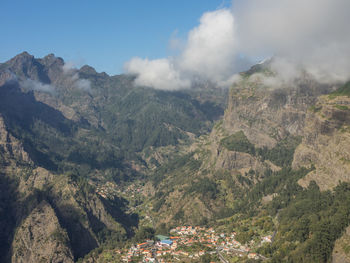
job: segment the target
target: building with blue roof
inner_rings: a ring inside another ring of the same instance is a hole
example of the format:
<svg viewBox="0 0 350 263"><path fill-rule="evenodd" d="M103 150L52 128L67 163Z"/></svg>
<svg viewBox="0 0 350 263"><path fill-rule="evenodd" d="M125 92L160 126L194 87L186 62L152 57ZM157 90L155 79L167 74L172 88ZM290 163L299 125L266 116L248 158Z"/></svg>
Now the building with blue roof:
<svg viewBox="0 0 350 263"><path fill-rule="evenodd" d="M160 241L161 245L165 245L170 246L172 245L173 241L169 240L162 240Z"/></svg>

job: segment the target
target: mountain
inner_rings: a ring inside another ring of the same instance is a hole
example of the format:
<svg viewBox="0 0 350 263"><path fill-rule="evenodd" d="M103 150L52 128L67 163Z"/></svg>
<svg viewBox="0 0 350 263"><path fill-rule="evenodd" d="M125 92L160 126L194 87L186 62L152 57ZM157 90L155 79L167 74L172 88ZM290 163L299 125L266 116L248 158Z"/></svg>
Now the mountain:
<svg viewBox="0 0 350 263"><path fill-rule="evenodd" d="M87 166L91 169L101 167L105 169L110 167L119 168L124 165L123 157L129 155L128 159L139 159L134 154L152 146L156 147L171 145L175 145L180 141L187 140L208 130L212 122L218 118L223 112L225 98L222 90L210 90L202 93L190 91L186 92L175 92L157 91L149 88L133 87L133 77L121 75L111 77L104 73L98 73L91 67L85 66L78 70L70 68L66 68L63 60L51 54L41 59L37 59L25 52L0 65L1 71L2 94L1 111L8 127L19 138L25 139L25 148L40 165L51 170L64 170L67 163L76 163ZM83 144L89 144L89 148L79 149ZM102 149L96 145L106 145ZM54 139L53 134L57 134Z"/></svg>
<svg viewBox="0 0 350 263"><path fill-rule="evenodd" d="M203 83L189 90L167 91L135 86L131 75L108 76L86 65L79 69L72 68L61 59L52 54L40 59L25 52L0 65L0 162L1 166L0 187L0 262L118 262L122 250L157 234L169 234L169 229L183 225L211 227L222 233L236 233L235 239L269 262L345 262L349 259L348 236L350 221L350 169L349 134L350 118L349 83L322 84L305 74L292 83L274 84L265 81L266 78L277 77L270 67L271 60L265 61L240 74L240 79L228 90L217 88L209 83ZM248 258L226 255L231 261L250 262ZM272 242L260 242L268 236Z"/></svg>
<svg viewBox="0 0 350 263"><path fill-rule="evenodd" d="M73 258L79 258L98 246L105 235L118 240L125 239L133 224L138 224L136 215L126 214L122 200L103 200L95 191L94 187L89 184L85 178L79 177L73 173L60 174L51 172L39 166L35 162L25 150L23 144L9 132L1 116L0 120L1 148L1 196L0 200L1 214L1 261L22 262L34 262L51 259L55 262L73 262ZM12 250L12 255L8 252Z"/></svg>
<svg viewBox="0 0 350 263"><path fill-rule="evenodd" d="M309 166L313 165L315 169L299 182L302 186L306 186L313 180L317 183L322 190L332 189L341 181L350 181L350 168L349 164L350 156L349 142L350 109L349 107L350 103L349 92L349 83L342 89L347 92L334 92L328 95L320 96L317 101L308 112L305 123L304 134L304 138L301 145L299 145L294 156L293 167L296 168L303 166Z"/></svg>
<svg viewBox="0 0 350 263"><path fill-rule="evenodd" d="M230 89L228 105L223 120L217 122L209 135L204 135L193 144L182 164L174 166L180 171L172 170L173 178L168 175L170 171L166 170L165 184L173 184L172 180L181 182L178 190L172 186L162 184L162 170L155 174L159 176L155 181L160 184L159 189L170 189L186 193L189 199L195 199L201 204L203 200L199 195L196 199L191 192L199 190L204 194L212 189L213 195L228 195L233 203L232 194L238 195L245 188L250 187L258 182L270 171L277 171L292 164L294 151L302 140L307 120L308 109L315 104L320 95L331 92L333 88L320 85L308 78L301 80L297 86L289 87L270 88L249 77L252 70L258 70L254 67L247 73L248 77ZM221 209L224 202L220 199L218 204L210 204L214 208L206 209L196 203L194 206L198 206L200 211L211 217L219 212L212 209L215 208ZM179 203L183 202L187 206L192 203L181 194L173 201L183 207ZM194 190L202 180L205 185L202 190L198 189ZM194 207L188 209L188 215L198 218L196 214L192 213ZM216 198L209 198L211 203Z"/></svg>
<svg viewBox="0 0 350 263"><path fill-rule="evenodd" d="M335 245L334 258L346 258L349 250L339 247L339 242L344 244L345 236L337 242L349 224L350 211L347 207L350 200L349 176L350 170L348 161L349 153L349 84L325 85L318 83L308 76L301 77L297 82L290 85L275 87L267 86L260 77L271 74L267 63L256 66L242 74L242 80L234 85L229 92L228 106L222 121L217 122L210 134L201 136L188 149L157 169L153 177L155 195L149 199L153 209L153 218L157 218L157 223L160 228L171 228L180 224L203 225L208 224L224 231L235 231L240 234L237 238L241 243L254 242L265 235L274 234L274 244L260 247L256 251L263 254L273 262L329 262L332 257L332 251ZM259 73L260 80L255 74Z"/></svg>
<svg viewBox="0 0 350 263"><path fill-rule="evenodd" d="M105 73L97 73L92 67L84 66L80 69L68 68L63 60L51 54L40 59L36 58L24 51L7 62L0 64L0 128L1 196L0 200L1 218L0 262L7 262L71 262L83 257L97 247L120 244L132 236L137 229L139 219L137 214L133 213L127 200L115 194L106 196L103 190L98 190L107 182L112 182L116 186L145 177L144 170L149 169L142 157L147 149L152 151L160 147L172 147L190 142L197 136L209 130L213 122L222 115L225 103L225 92L218 89L176 92L157 91L146 87L134 87L132 76L109 76Z"/></svg>

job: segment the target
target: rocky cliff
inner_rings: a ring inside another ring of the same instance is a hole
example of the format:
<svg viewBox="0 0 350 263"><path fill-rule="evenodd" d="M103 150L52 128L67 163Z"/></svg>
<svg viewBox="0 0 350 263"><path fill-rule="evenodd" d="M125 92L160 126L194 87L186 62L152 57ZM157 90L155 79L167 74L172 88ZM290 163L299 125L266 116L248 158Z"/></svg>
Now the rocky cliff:
<svg viewBox="0 0 350 263"><path fill-rule="evenodd" d="M293 84L284 86L268 86L263 80L266 76L260 73L255 73L251 75L243 75L243 79L235 84L231 89L229 95L229 103L224 115L224 128L231 133L242 130L251 142L260 147L265 146L271 149L277 142L290 134L295 136L302 135L306 113L309 106L314 104L319 95L329 92L331 88L320 84L310 78L306 77Z"/></svg>
<svg viewBox="0 0 350 263"><path fill-rule="evenodd" d="M350 261L350 227L347 227L343 234L341 238L338 239L335 243L335 244L332 255L332 263L349 263Z"/></svg>
<svg viewBox="0 0 350 263"><path fill-rule="evenodd" d="M70 248L68 235L60 225L57 217L54 211L48 203L43 200L29 215L21 224L16 231L12 245L12 262L19 263L43 262L62 263L66 263L74 262L72 253Z"/></svg>
<svg viewBox="0 0 350 263"><path fill-rule="evenodd" d="M1 221L0 258L2 262L71 262L75 259L80 258L99 245L103 241L98 236L101 231L110 232L110 238L122 240L126 235L126 227L128 218L118 206L112 209L113 205L110 201L104 200L95 193L94 187L87 182L71 175L54 174L44 168L38 166L30 159L21 142L8 131L3 118L0 118L1 175L0 182L1 192L0 197Z"/></svg>
<svg viewBox="0 0 350 263"><path fill-rule="evenodd" d="M160 170L156 174L156 190L162 194L156 198L154 205L159 221L169 223L176 221L194 222L193 218L202 218L212 219L237 205L237 198L243 198L245 191L250 191L256 185L263 184L266 174L276 173L293 165L295 171L303 167L310 168L312 164L316 166L316 170L312 171L298 183L316 179L310 175L323 172L326 180L336 186L339 180L349 181L346 158L349 143L347 137L347 98L343 97L334 98L331 108L324 107L315 113L311 109L318 109L322 99L329 98L326 94L332 92L335 88L329 85L322 85L309 77L305 76L289 86L269 86L263 81L264 73L253 72L242 74L241 80L232 87L228 96L228 105L222 121L217 122L210 134L201 137L185 151L186 159L175 159L176 166L172 163L164 168L165 173L163 178L157 174L164 173ZM333 144L317 141L315 134L327 132L328 140L334 140L339 145L336 149ZM333 151L329 156L336 156L341 165L327 157L327 151ZM322 186L328 182L316 180L322 190L329 189ZM321 124L318 118L323 118L326 123ZM327 113L329 117L317 117ZM270 196L279 196L272 192ZM168 207L173 207L170 213ZM323 144L328 145L324 149Z"/></svg>
<svg viewBox="0 0 350 263"><path fill-rule="evenodd" d="M331 94L319 97L317 103L310 108L307 114L303 132L304 134L302 144L299 145L294 156L293 167L296 168L304 166L313 166L316 168L298 182L305 188L313 179L322 190L332 189L341 181L346 182L350 182L350 132L349 128L350 122L350 99L346 96L336 96Z"/></svg>

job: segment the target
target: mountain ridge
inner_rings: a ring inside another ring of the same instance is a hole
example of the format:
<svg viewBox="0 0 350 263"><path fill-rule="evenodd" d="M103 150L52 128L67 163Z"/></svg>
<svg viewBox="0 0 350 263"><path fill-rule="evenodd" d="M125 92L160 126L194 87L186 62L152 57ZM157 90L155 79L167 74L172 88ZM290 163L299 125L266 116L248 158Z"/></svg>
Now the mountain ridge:
<svg viewBox="0 0 350 263"><path fill-rule="evenodd" d="M165 91L133 85L134 76L98 73L91 67L86 65L78 69L68 67L63 60L50 54L39 60L25 52L0 65L0 163L2 167L0 209L6 212L0 219L7 227L0 229L2 258L5 262L20 262L22 257L34 262L54 253L66 256L66 261L101 262L117 248L121 249L156 233L167 234L168 229L181 225L195 225L210 226L226 233L236 231L238 241L249 246L272 262L327 262L331 260L333 247L346 254L338 245L347 238L344 232L349 223L350 186L347 143L349 135L348 84L324 85L305 75L292 84L285 83L276 87L268 86L262 78L273 75L268 60L240 74L241 78L228 91L209 86L180 91ZM55 234L43 233L41 225L35 222L40 214ZM271 235L276 240L271 244L259 243L262 238ZM39 245L39 239L49 239L47 250ZM36 234L32 238L27 232L32 227ZM7 223L9 215L16 218L15 222ZM38 252L33 255L26 253L33 248ZM12 246L13 253L7 253Z"/></svg>

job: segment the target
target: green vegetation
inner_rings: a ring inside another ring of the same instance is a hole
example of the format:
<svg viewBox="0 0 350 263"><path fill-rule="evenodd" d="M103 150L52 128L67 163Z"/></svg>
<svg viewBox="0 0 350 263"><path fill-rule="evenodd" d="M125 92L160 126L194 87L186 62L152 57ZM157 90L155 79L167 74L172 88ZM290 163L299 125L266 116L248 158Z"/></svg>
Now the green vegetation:
<svg viewBox="0 0 350 263"><path fill-rule="evenodd" d="M315 113L319 112L322 108L322 106L319 106L313 105L308 109L311 111L314 113Z"/></svg>
<svg viewBox="0 0 350 263"><path fill-rule="evenodd" d="M279 210L286 206L291 198L302 189L297 183L297 180L306 175L311 170L303 169L295 171L288 167L287 167L277 172L272 172L271 170L267 170L263 175L263 179L259 182L255 184L252 188L236 201L234 213L246 214L247 216L252 215L257 215L260 209L258 209L261 205L261 198L264 196L273 194L278 192L278 194L273 200L266 208L272 215L276 214Z"/></svg>
<svg viewBox="0 0 350 263"><path fill-rule="evenodd" d="M293 160L293 157L295 149L301 142L301 137L291 136L289 136L284 139L278 142L276 146L275 147L271 149L267 149L266 147L262 148L259 148L256 150L258 154L262 157L262 160L269 160L275 164L279 166L284 167L290 166Z"/></svg>
<svg viewBox="0 0 350 263"><path fill-rule="evenodd" d="M211 199L214 199L216 196L217 192L218 192L216 183L208 178L202 178L197 181L193 182L189 189L188 188L188 193L190 193L194 192L199 193L204 197Z"/></svg>
<svg viewBox="0 0 350 263"><path fill-rule="evenodd" d="M349 107L344 105L335 105L336 108L340 110L349 111L350 111Z"/></svg>
<svg viewBox="0 0 350 263"><path fill-rule="evenodd" d="M195 160L193 157L193 153L187 153L189 154L174 156L175 157L169 159L169 161L165 164L156 169L151 178L152 182L156 187L165 177L165 175L171 172L175 171L179 168L181 168L185 167L185 165L189 164L192 169L191 170L193 171L200 167L200 161Z"/></svg>
<svg viewBox="0 0 350 263"><path fill-rule="evenodd" d="M184 218L184 212L181 208L174 216L173 219L178 222L180 221L181 222Z"/></svg>
<svg viewBox="0 0 350 263"><path fill-rule="evenodd" d="M267 171L262 181L258 182L251 190L237 198L232 214L225 219L220 220L216 223L228 229L233 229L237 231L237 240L243 243L253 240L259 240L259 236L267 232L277 230L277 234L273 243L261 247L258 252L264 254L269 257L271 262L329 262L335 240L339 238L350 222L350 183L340 183L333 192L321 192L315 183L311 182L308 188L304 189L297 184L298 180L311 171L306 169L295 171L289 168L284 168L278 172ZM270 203L262 205L261 200L262 196L276 194ZM278 217L278 225L273 224L272 217Z"/></svg>
<svg viewBox="0 0 350 263"><path fill-rule="evenodd" d="M268 257L270 262L329 262L335 240L340 237L350 222L350 183L341 183L332 191L321 192L314 181L304 190L297 182L313 169L291 170L295 150L302 138L291 135L279 141L272 149L254 147L242 130L224 138L219 142L222 149L250 154L263 163L257 170L218 170L206 164L210 140L197 152L172 154L156 156L150 161L155 165L150 169L140 156L148 151L157 154L157 147L191 143L193 138L209 131L214 121L223 114L224 95L217 95L216 91L161 91L132 85L133 77L125 76L111 77L84 69L79 76L92 82L91 91L74 90L69 86L62 85L55 95L56 108L50 107L44 96L41 103L31 91L22 92L17 84L5 84L0 90L0 113L4 120L7 131L21 143L35 165L29 165L6 152L3 146L0 150L0 164L5 167L13 162L12 170L19 174L0 175L0 225L6 226L0 228L0 261L4 261L11 248L11 240L17 226L41 201L45 201L52 206L64 231L55 230L49 237L67 244L72 250L76 259L89 253L93 259L100 258L102 262L117 262L121 259L112 251L131 242L140 242L146 239L154 239L155 232L166 234L170 226L190 223L212 226L228 232L236 231L238 242L260 244L262 236L271 234L274 240L273 244L265 244L257 251ZM259 81L251 82L248 77L255 73L273 75L266 63L254 67L242 75L244 89L231 90L231 95L241 99L258 100ZM42 183L32 182L33 169L39 165L53 173L54 180L48 179L42 189L34 189ZM143 183L128 192L115 191L115 195L102 187L106 180L115 181L118 189L123 187L137 178ZM277 89L272 92L268 107L279 108L287 102L287 91ZM328 96L350 96L350 81ZM275 172L267 168L266 159L282 168ZM184 246L184 250L197 249L206 250L210 249L199 242L191 248ZM205 253L198 261L207 262L218 259ZM216 123L217 134L225 134L223 121ZM315 113L321 111L322 107L317 104L308 109ZM348 111L350 107L343 105L333 105L339 110ZM163 212L167 225L160 220ZM342 248L349 254L350 245ZM133 257L134 262L140 261L142 257ZM342 126L341 131L346 132L349 127ZM245 118L249 125L255 120ZM347 159L341 158L342 163L349 163ZM3 169L3 173L7 173L12 169ZM7 65L1 65L1 70L5 69ZM159 228L148 227L159 224ZM177 205L178 200L182 202L182 206ZM149 179L153 185L146 184Z"/></svg>
<svg viewBox="0 0 350 263"><path fill-rule="evenodd" d="M67 106L72 108L75 112L77 120L69 120L59 111L44 103L38 102L32 92L22 92L17 86L5 85L0 92L1 101L0 110L6 125L10 132L23 143L25 149L36 164L54 172L63 173L67 171L73 171L80 176L93 177L97 168L117 182L134 178L138 175L125 164L125 159L134 161L139 164L144 165L136 153L150 147L173 145L189 140L188 132L198 135L209 130L214 120L223 114L224 91L221 95L215 95L213 91L189 92L178 92L161 91L148 88L134 87L132 78L124 76L109 77L89 70L81 72L81 77L88 79L92 82L92 95L87 92L74 90L70 87L61 86L57 91L56 98L60 106ZM4 161L1 155L0 162Z"/></svg>
<svg viewBox="0 0 350 263"><path fill-rule="evenodd" d="M149 227L141 227L136 233L133 239L134 239L135 242L140 242L146 240L146 239L153 240L155 239L155 230L153 228Z"/></svg>
<svg viewBox="0 0 350 263"><path fill-rule="evenodd" d="M348 82L341 87L335 91L331 93L330 93L329 97L331 98L335 98L337 96L345 96L350 97L350 82Z"/></svg>
<svg viewBox="0 0 350 263"><path fill-rule="evenodd" d="M230 151L244 152L247 153L254 155L255 153L255 148L253 144L248 140L243 131L238 132L227 137L226 137L220 141L220 144Z"/></svg>
<svg viewBox="0 0 350 263"><path fill-rule="evenodd" d="M235 151L248 153L252 155L256 155L261 157L262 161L269 160L275 164L279 166L289 166L292 162L295 149L301 142L301 137L289 136L282 140L278 142L274 148L270 149L266 147L261 148L257 148L248 140L242 130L221 140L220 144L230 151Z"/></svg>
<svg viewBox="0 0 350 263"><path fill-rule="evenodd" d="M51 233L50 237L54 240L55 240L65 245L68 245L69 243L69 239L68 241L66 234L62 231L64 230L59 229L56 229L55 231Z"/></svg>
<svg viewBox="0 0 350 263"><path fill-rule="evenodd" d="M276 236L276 241L270 246L264 248L264 252L272 258L271 262L279 262L283 261L292 262L329 262L335 240L339 238L350 221L350 184L346 183L342 183L336 187L334 192L321 192L316 184L313 181L308 188L298 193L290 201L287 207L280 212L278 232Z"/></svg>

